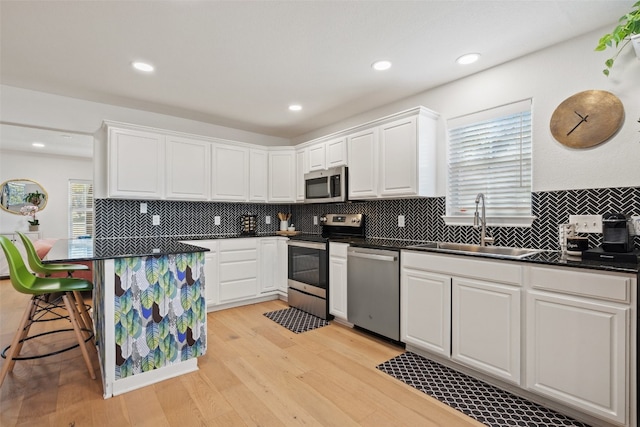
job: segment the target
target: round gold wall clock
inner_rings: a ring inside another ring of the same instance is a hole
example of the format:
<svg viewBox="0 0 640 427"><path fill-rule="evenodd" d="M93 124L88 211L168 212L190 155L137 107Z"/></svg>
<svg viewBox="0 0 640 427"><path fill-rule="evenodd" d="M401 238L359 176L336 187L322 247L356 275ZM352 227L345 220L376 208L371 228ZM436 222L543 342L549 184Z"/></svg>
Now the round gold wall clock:
<svg viewBox="0 0 640 427"><path fill-rule="evenodd" d="M601 90L589 90L574 94L559 104L551 116L550 125L551 133L557 141L566 146L573 148L588 148L599 144L611 138L622 126L624 119L624 109L621 101L612 93Z"/></svg>

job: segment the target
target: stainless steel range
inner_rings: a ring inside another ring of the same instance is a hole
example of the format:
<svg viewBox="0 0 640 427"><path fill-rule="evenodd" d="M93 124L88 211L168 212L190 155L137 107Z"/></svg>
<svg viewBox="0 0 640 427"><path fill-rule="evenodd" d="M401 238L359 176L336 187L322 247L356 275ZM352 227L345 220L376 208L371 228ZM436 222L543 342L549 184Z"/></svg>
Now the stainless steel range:
<svg viewBox="0 0 640 427"><path fill-rule="evenodd" d="M322 235L304 235L293 236L288 242L288 301L289 305L324 319L330 319L328 304L329 281L328 276L329 263L328 252L328 243L330 239L343 238L364 237L364 214L326 214L319 217L322 230Z"/></svg>

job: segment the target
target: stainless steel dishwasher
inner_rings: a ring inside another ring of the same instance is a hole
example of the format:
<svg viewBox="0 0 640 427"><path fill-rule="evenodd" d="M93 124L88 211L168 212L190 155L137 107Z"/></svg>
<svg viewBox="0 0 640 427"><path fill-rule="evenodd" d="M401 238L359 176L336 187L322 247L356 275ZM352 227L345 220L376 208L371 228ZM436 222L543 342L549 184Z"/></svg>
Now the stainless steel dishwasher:
<svg viewBox="0 0 640 427"><path fill-rule="evenodd" d="M347 263L347 316L350 323L396 341L400 338L399 323L400 297L399 250L385 250L356 247L349 247Z"/></svg>

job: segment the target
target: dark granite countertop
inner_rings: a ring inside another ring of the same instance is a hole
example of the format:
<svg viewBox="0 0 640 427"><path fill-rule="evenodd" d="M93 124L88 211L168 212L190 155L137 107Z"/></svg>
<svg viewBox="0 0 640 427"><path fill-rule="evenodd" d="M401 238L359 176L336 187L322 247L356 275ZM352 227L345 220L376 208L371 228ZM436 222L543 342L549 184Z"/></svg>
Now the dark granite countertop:
<svg viewBox="0 0 640 427"><path fill-rule="evenodd" d="M260 237L283 237L275 233L264 233L255 235L233 234L217 234L193 236L185 236L109 239L61 239L55 242L53 246L43 261L44 263L61 262L72 262L131 257L157 256L161 255L182 253L205 252L210 250L202 247L182 242L186 241Z"/></svg>
<svg viewBox="0 0 640 427"><path fill-rule="evenodd" d="M638 274L640 266L636 263L626 263L589 260L584 260L579 257L573 257L564 255L559 251L550 251L544 250L523 258L516 259L476 253L454 253L435 248L417 249L409 248L413 245L429 243L422 241L399 240L393 239L361 238L332 239L331 241L336 242L347 243L353 246L384 249L405 249L440 254L509 261L542 264L556 266L564 266L588 269Z"/></svg>

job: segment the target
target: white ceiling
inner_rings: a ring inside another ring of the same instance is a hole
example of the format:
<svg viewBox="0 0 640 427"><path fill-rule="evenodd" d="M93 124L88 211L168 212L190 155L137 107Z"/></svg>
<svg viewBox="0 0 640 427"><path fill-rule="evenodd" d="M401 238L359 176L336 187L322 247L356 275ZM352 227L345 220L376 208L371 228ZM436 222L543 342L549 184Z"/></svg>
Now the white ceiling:
<svg viewBox="0 0 640 427"><path fill-rule="evenodd" d="M632 7L635 0L485 1L177 1L0 1L1 23L0 80L2 84L167 114L285 138L295 137L363 112L527 54L602 27L611 26ZM130 65L133 60L145 60L157 66L152 76L133 71ZM483 54L478 63L464 67L457 65L454 59L469 51ZM393 67L385 72L374 72L369 66L381 57L393 61ZM304 110L290 113L287 105L300 102Z"/></svg>

